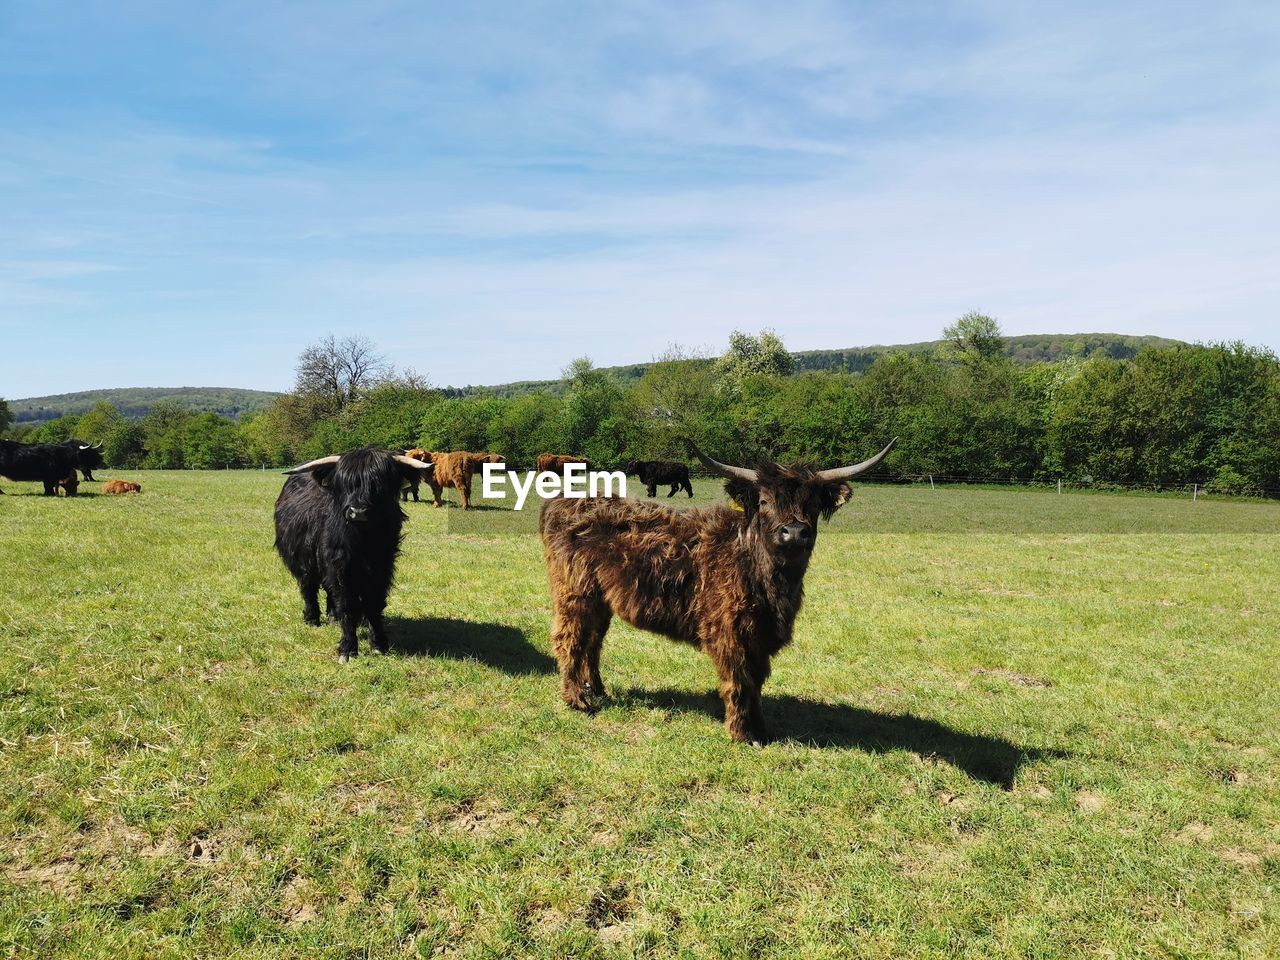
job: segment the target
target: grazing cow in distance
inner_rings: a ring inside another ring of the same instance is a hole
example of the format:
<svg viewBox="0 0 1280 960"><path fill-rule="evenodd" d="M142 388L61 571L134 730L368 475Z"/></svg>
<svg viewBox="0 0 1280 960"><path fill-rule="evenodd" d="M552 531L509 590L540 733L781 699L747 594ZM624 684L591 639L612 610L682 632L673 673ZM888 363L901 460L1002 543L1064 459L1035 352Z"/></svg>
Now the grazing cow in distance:
<svg viewBox="0 0 1280 960"><path fill-rule="evenodd" d="M56 496L60 486L80 467L82 451L60 444L27 444L6 440L0 440L0 476L19 482L39 482L43 484L45 496ZM68 490L68 495L74 495L74 491Z"/></svg>
<svg viewBox="0 0 1280 960"><path fill-rule="evenodd" d="M434 471L427 479L431 486L436 508L443 506L442 493L444 488L451 487L457 490L464 510L469 510L472 482L476 473L480 471L484 462L505 463L505 458L497 454L487 453L474 453L466 451L456 451L445 453L430 453L434 464Z"/></svg>
<svg viewBox="0 0 1280 960"><path fill-rule="evenodd" d="M591 465L587 458L574 456L559 455L544 453L538 456L536 462L537 473L550 472L562 473L565 465L572 464L583 464L589 472Z"/></svg>
<svg viewBox="0 0 1280 960"><path fill-rule="evenodd" d="M668 499L683 488L691 499L693 495L688 465L675 461L632 461L624 472L629 475L635 475L646 488L646 495L651 498L656 496L657 485L670 485L670 490L667 495Z"/></svg>
<svg viewBox="0 0 1280 960"><path fill-rule="evenodd" d="M420 502L419 495L421 479L417 474L406 480L403 486L401 496L402 502L407 502L411 492L414 502ZM403 450L403 455L424 463L434 464L435 453L419 448Z"/></svg>
<svg viewBox="0 0 1280 960"><path fill-rule="evenodd" d="M101 492L106 495L122 495L132 493L141 493L141 487L139 483L117 479L105 482L101 488Z"/></svg>
<svg viewBox="0 0 1280 960"><path fill-rule="evenodd" d="M605 693L599 667L603 638L615 614L631 625L698 646L711 657L718 674L727 731L732 740L760 745L768 739L761 708L761 688L771 671L771 657L791 641L794 622L803 598L803 580L816 539L818 517L828 519L852 494L847 481L878 466L893 446L893 441L872 458L853 465L824 470L765 463L755 470L732 466L711 459L690 442L691 451L711 470L729 478L724 489L740 509L722 505L678 511L655 502L614 498L552 499L545 502L539 519L554 611L551 639L562 675L561 697L574 709L591 710Z"/></svg>
<svg viewBox="0 0 1280 960"><path fill-rule="evenodd" d="M92 474L92 470L102 467L104 463L101 451L105 442L100 442L95 445L87 444L80 440L72 438L63 442L61 446L77 451L77 463L85 481L96 482Z"/></svg>
<svg viewBox="0 0 1280 960"><path fill-rule="evenodd" d="M383 613L392 583L405 518L398 499L405 478L429 475L434 466L418 460L369 447L315 460L292 469L275 504L276 550L298 583L303 602L303 621L314 626L320 623L318 590L325 589L327 612L342 628L338 649L340 663L358 655L357 628L362 621L368 621L371 647L379 654L387 651Z"/></svg>

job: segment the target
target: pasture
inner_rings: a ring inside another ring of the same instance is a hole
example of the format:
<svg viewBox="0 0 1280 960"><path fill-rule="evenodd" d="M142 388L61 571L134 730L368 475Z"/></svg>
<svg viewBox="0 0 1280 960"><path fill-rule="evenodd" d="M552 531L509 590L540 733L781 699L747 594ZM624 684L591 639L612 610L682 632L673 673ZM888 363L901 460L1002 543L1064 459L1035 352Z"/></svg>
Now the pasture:
<svg viewBox="0 0 1280 960"><path fill-rule="evenodd" d="M4 651L0 687L0 954L49 957L853 957L1276 956L1280 935L1280 538L1280 505L1003 491L855 486L855 499L819 537L794 644L775 659L764 710L777 741L757 751L726 740L710 662L695 650L613 623L602 668L613 699L594 717L565 709L548 645L548 596L533 512L436 510L413 502L388 620L393 655L336 663L337 627L304 627L294 583L272 551L271 508L283 478L270 472L104 474L141 481L142 496L45 500L32 485L5 483L0 505ZM717 498L719 484L695 478L696 504Z"/></svg>

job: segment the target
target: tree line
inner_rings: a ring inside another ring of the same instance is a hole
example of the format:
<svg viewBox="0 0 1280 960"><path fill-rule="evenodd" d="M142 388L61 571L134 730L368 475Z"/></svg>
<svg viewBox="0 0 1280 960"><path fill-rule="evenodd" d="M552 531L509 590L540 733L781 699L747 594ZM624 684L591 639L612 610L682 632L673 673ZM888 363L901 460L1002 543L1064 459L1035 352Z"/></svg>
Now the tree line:
<svg viewBox="0 0 1280 960"><path fill-rule="evenodd" d="M648 366L639 380L625 381L582 358L571 362L561 387L513 395L450 395L411 371L395 371L367 340L326 338L301 355L294 389L262 412L237 420L160 405L139 420L129 420L108 404L19 433L26 441L104 440L107 462L122 468L280 467L359 446L496 451L525 468L543 451L583 455L600 466L617 467L632 459L687 458L682 439L690 435L720 459L745 463L766 459L834 464L868 457L893 435L902 438L887 463L889 475L957 477L978 480L1065 481L1079 485L1161 487L1194 482L1213 492L1247 495L1280 494L1280 362L1271 351L1235 343L1140 348L1131 358L1070 356L1054 362L1019 363L1009 355L996 322L970 313L947 328L942 347L880 355L862 372L801 370L776 335L735 333L721 357L692 355L675 348Z"/></svg>

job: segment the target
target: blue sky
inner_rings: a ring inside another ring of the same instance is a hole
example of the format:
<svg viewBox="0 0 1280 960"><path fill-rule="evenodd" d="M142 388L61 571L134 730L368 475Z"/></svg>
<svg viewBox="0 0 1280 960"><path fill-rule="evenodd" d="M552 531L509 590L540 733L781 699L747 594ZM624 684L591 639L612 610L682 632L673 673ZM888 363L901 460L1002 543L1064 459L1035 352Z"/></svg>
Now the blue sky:
<svg viewBox="0 0 1280 960"><path fill-rule="evenodd" d="M1280 6L1266 3L1125 4L591 3L78 3L10 2L0 6L0 395L15 397L111 386L203 384L287 389L298 351L324 333L362 334L439 385L550 377L582 353L601 365L650 359L671 344L721 349L731 328L775 327L793 350L927 339L969 308L997 315L1008 333L1109 331L1280 345Z"/></svg>

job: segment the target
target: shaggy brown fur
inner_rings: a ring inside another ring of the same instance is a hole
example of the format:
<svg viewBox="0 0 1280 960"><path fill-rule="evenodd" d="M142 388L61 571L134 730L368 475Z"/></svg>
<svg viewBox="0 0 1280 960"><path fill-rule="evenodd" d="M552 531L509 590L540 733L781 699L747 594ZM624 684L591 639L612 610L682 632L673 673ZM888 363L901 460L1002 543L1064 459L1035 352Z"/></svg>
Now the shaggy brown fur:
<svg viewBox="0 0 1280 960"><path fill-rule="evenodd" d="M73 497L77 495L80 481L77 473L73 470L67 477L57 482L57 486L60 494L69 497Z"/></svg>
<svg viewBox="0 0 1280 960"><path fill-rule="evenodd" d="M458 491L464 510L469 510L472 480L485 462L505 463L505 458L498 454L458 451L446 453L425 451L421 449L413 449L405 452L405 456L425 462L435 463L435 469L426 479L432 490L434 503L437 508L443 506L442 493L444 488L451 487ZM418 502L418 486L411 480L402 492L402 499L407 501L410 491Z"/></svg>
<svg viewBox="0 0 1280 960"><path fill-rule="evenodd" d="M141 493L141 486L133 482L121 480L112 480L104 483L101 489L102 493L108 495L121 495L131 493Z"/></svg>
<svg viewBox="0 0 1280 960"><path fill-rule="evenodd" d="M591 466L589 461L584 457L559 455L544 453L537 456L536 468L539 473L548 471L562 473L564 466L568 464L584 464L590 470Z"/></svg>
<svg viewBox="0 0 1280 960"><path fill-rule="evenodd" d="M793 624L803 599L803 580L816 537L817 518L827 519L852 493L846 481L824 481L808 468L767 464L760 467L758 483L733 478L725 489L741 509L723 506L677 511L655 502L613 498L551 499L543 505L540 521L554 610L552 641L562 674L562 697L572 708L589 710L604 692L599 666L602 641L614 614L632 625L698 646L711 657L717 671L728 733L733 740L762 744L767 736L761 711L761 687L770 673L770 658L791 641Z"/></svg>

